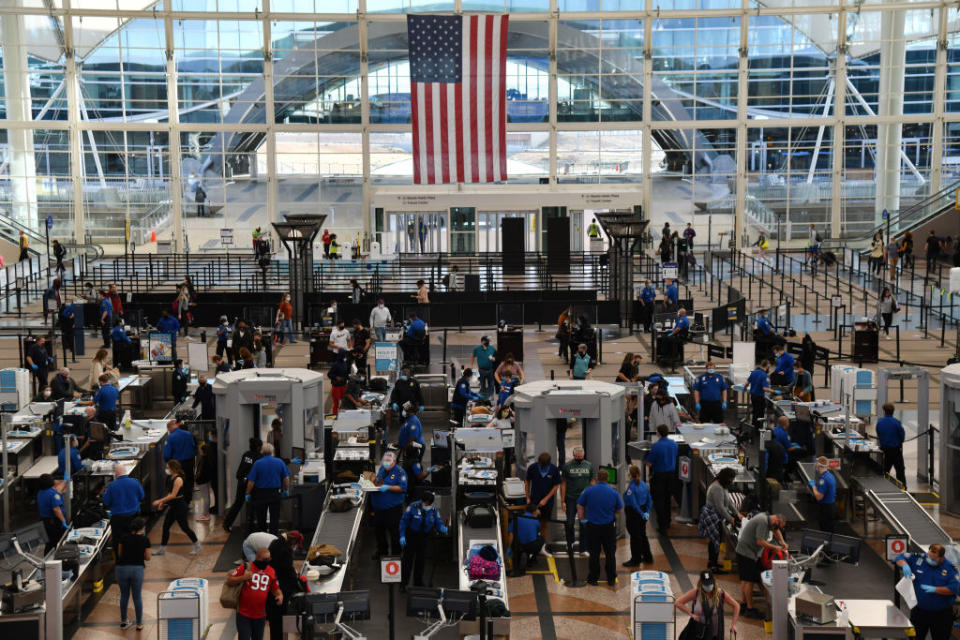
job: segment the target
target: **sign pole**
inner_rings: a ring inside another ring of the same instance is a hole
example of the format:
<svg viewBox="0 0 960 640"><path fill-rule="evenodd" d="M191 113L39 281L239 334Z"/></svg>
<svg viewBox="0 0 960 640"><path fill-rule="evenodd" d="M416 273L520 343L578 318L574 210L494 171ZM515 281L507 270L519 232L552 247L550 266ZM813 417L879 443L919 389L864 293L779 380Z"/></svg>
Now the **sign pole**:
<svg viewBox="0 0 960 640"><path fill-rule="evenodd" d="M383 557L380 562L381 564L381 583L388 584L389 590L389 608L388 612L389 628L389 640L394 640L395 636L395 612L394 585L401 582L402 571L401 570L401 559L398 557Z"/></svg>
<svg viewBox="0 0 960 640"><path fill-rule="evenodd" d="M389 640L395 640L395 610L394 587L394 583L389 583Z"/></svg>

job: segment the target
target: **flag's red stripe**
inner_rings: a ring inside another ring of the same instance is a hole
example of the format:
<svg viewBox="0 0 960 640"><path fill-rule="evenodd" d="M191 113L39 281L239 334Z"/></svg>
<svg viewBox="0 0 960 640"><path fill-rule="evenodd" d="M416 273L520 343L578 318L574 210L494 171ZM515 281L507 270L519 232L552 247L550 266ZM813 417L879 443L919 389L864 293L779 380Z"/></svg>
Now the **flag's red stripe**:
<svg viewBox="0 0 960 640"><path fill-rule="evenodd" d="M423 82L424 92L425 122L426 146L426 170L427 175L426 180L426 184L434 184L436 181L434 166L435 148L435 144L433 132L433 120L434 116L433 111L432 82Z"/></svg>
<svg viewBox="0 0 960 640"><path fill-rule="evenodd" d="M500 132L499 149L500 171L501 180L506 181L507 177L506 120L506 53L508 26L508 16L500 16L501 24L499 50L499 62L500 92L498 98L500 106Z"/></svg>
<svg viewBox="0 0 960 640"><path fill-rule="evenodd" d="M422 181L420 158L420 151L419 134L422 123L419 122L420 83L413 83L411 95L412 142L413 154L413 165L414 183L419 185Z"/></svg>
<svg viewBox="0 0 960 640"><path fill-rule="evenodd" d="M486 165L486 178L488 182L493 180L493 72L493 37L494 15L488 15L484 17L486 21L485 38L483 51L485 62L484 68L485 72L484 81L485 89L484 93L485 99L484 111L485 131L484 152Z"/></svg>
<svg viewBox="0 0 960 640"><path fill-rule="evenodd" d="M479 16L469 16L470 42L470 71L469 75L470 81L471 111L470 127L471 145L471 182L479 182L479 166L480 158L477 123L477 113L479 106L477 102L477 58L479 47L477 40L478 34L478 24Z"/></svg>
<svg viewBox="0 0 960 640"><path fill-rule="evenodd" d="M464 171L464 148L463 131L465 124L463 118L462 88L460 84L456 84L455 91L456 143L457 163L457 182L465 182Z"/></svg>
<svg viewBox="0 0 960 640"><path fill-rule="evenodd" d="M442 172L442 183L450 183L449 160L448 117L448 84L443 84L438 87L439 94L440 120L440 148Z"/></svg>

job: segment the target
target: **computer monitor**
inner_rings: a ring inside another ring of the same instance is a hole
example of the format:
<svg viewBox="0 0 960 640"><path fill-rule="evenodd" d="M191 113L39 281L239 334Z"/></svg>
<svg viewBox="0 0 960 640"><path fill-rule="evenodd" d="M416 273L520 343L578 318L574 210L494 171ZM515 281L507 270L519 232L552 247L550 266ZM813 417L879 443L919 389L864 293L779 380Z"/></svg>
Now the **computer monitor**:
<svg viewBox="0 0 960 640"><path fill-rule="evenodd" d="M795 406L795 415L798 422L808 423L812 423L813 421L811 413L809 406L799 404Z"/></svg>
<svg viewBox="0 0 960 640"><path fill-rule="evenodd" d="M42 521L19 529L14 532L22 550L28 552L38 547L44 546L48 540L46 529Z"/></svg>
<svg viewBox="0 0 960 640"><path fill-rule="evenodd" d="M837 534L833 534L826 551L832 556L850 564L858 565L860 557L861 539Z"/></svg>
<svg viewBox="0 0 960 640"><path fill-rule="evenodd" d="M356 591L343 591L338 594L338 607L343 606L343 619L347 619L352 621L367 620L370 618L370 594L368 590L360 590Z"/></svg>
<svg viewBox="0 0 960 640"><path fill-rule="evenodd" d="M443 604L444 610L448 617L460 617L468 619L474 618L477 614L478 600L478 596L476 592L455 590L443 590Z"/></svg>
<svg viewBox="0 0 960 640"><path fill-rule="evenodd" d="M331 623L335 620L338 607L338 594L330 594L313 593L304 595L305 601L305 613L313 617L316 624Z"/></svg>
<svg viewBox="0 0 960 640"><path fill-rule="evenodd" d="M409 587L407 591L407 601L406 612L408 617L418 617L439 618L438 605L442 600L442 589L429 587Z"/></svg>
<svg viewBox="0 0 960 640"><path fill-rule="evenodd" d="M302 447L291 447L291 457L302 460L306 460L305 449Z"/></svg>
<svg viewBox="0 0 960 640"><path fill-rule="evenodd" d="M817 530L805 529L802 533L800 548L801 553L810 554L814 553L818 548L824 544L828 544L828 551L831 538L830 533Z"/></svg>
<svg viewBox="0 0 960 640"><path fill-rule="evenodd" d="M600 466L599 469L602 470L606 470L608 475L608 482L612 484L617 484L617 467L613 466Z"/></svg>

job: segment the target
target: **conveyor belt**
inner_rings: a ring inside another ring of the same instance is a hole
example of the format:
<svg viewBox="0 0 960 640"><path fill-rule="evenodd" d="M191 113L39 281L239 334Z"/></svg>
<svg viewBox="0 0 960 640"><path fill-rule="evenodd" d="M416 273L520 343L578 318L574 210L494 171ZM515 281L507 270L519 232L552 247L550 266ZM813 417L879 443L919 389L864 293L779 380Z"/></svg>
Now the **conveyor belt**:
<svg viewBox="0 0 960 640"><path fill-rule="evenodd" d="M815 480L815 462L798 462L797 465L799 473L805 485L811 480ZM844 491L848 490L849 486L845 478L838 473L833 473L837 481L837 489Z"/></svg>
<svg viewBox="0 0 960 640"><path fill-rule="evenodd" d="M932 515L917 502L908 492L901 490L888 479L880 476L853 477L852 480L863 492L883 518L896 532L910 536L911 541L924 550L932 543L950 544L953 538L933 519Z"/></svg>
<svg viewBox="0 0 960 640"><path fill-rule="evenodd" d="M505 549L501 535L499 512L494 508L494 517L492 525L488 527L481 527L469 526L466 522L463 512L458 514L459 552L458 556L459 566L459 590L470 590L470 582L466 569L466 561L471 544L489 544L497 549L501 559L501 578L499 582L501 595L495 599L501 599L509 611L507 587L507 579L504 558ZM496 619L501 622L494 621L494 633L502 633L508 628L501 623L509 623L509 619ZM488 596L488 601L495 598L492 596Z"/></svg>
<svg viewBox="0 0 960 640"><path fill-rule="evenodd" d="M334 496L334 491L332 487L325 497L322 513L313 538L310 545L325 544L334 546L344 554L337 560L344 566L329 578L310 583L310 591L316 593L338 593L341 589L355 545L358 531L365 507L366 495L361 493L361 500L359 505L346 512L332 512L329 507L331 499L343 496ZM305 562L302 569L302 575L311 567Z"/></svg>

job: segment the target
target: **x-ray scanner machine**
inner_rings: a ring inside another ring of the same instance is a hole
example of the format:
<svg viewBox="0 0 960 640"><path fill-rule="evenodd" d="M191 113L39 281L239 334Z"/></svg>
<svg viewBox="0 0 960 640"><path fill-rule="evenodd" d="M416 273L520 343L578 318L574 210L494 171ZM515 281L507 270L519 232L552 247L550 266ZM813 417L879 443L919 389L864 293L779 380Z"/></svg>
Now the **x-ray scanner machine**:
<svg viewBox="0 0 960 640"><path fill-rule="evenodd" d="M515 389L512 401L516 414L516 452L519 476L523 477L524 470L543 451L549 452L556 463L558 448L563 445L567 425L571 419L576 419L582 427L582 444L587 459L598 469L602 467L613 468L616 472L616 485L623 490L625 479L625 389L621 386L601 381L585 380L551 381L547 380L522 384Z"/></svg>
<svg viewBox="0 0 960 640"><path fill-rule="evenodd" d="M276 369L250 369L218 374L212 385L216 400L218 441L223 455L219 469L221 476L218 493L218 504L229 504L233 498L234 476L251 437L264 438L262 414L263 405L275 405L277 415L283 418L282 436L279 449L275 453L277 457L306 459L309 454L315 452L323 459L323 374L302 368L280 368Z"/></svg>

